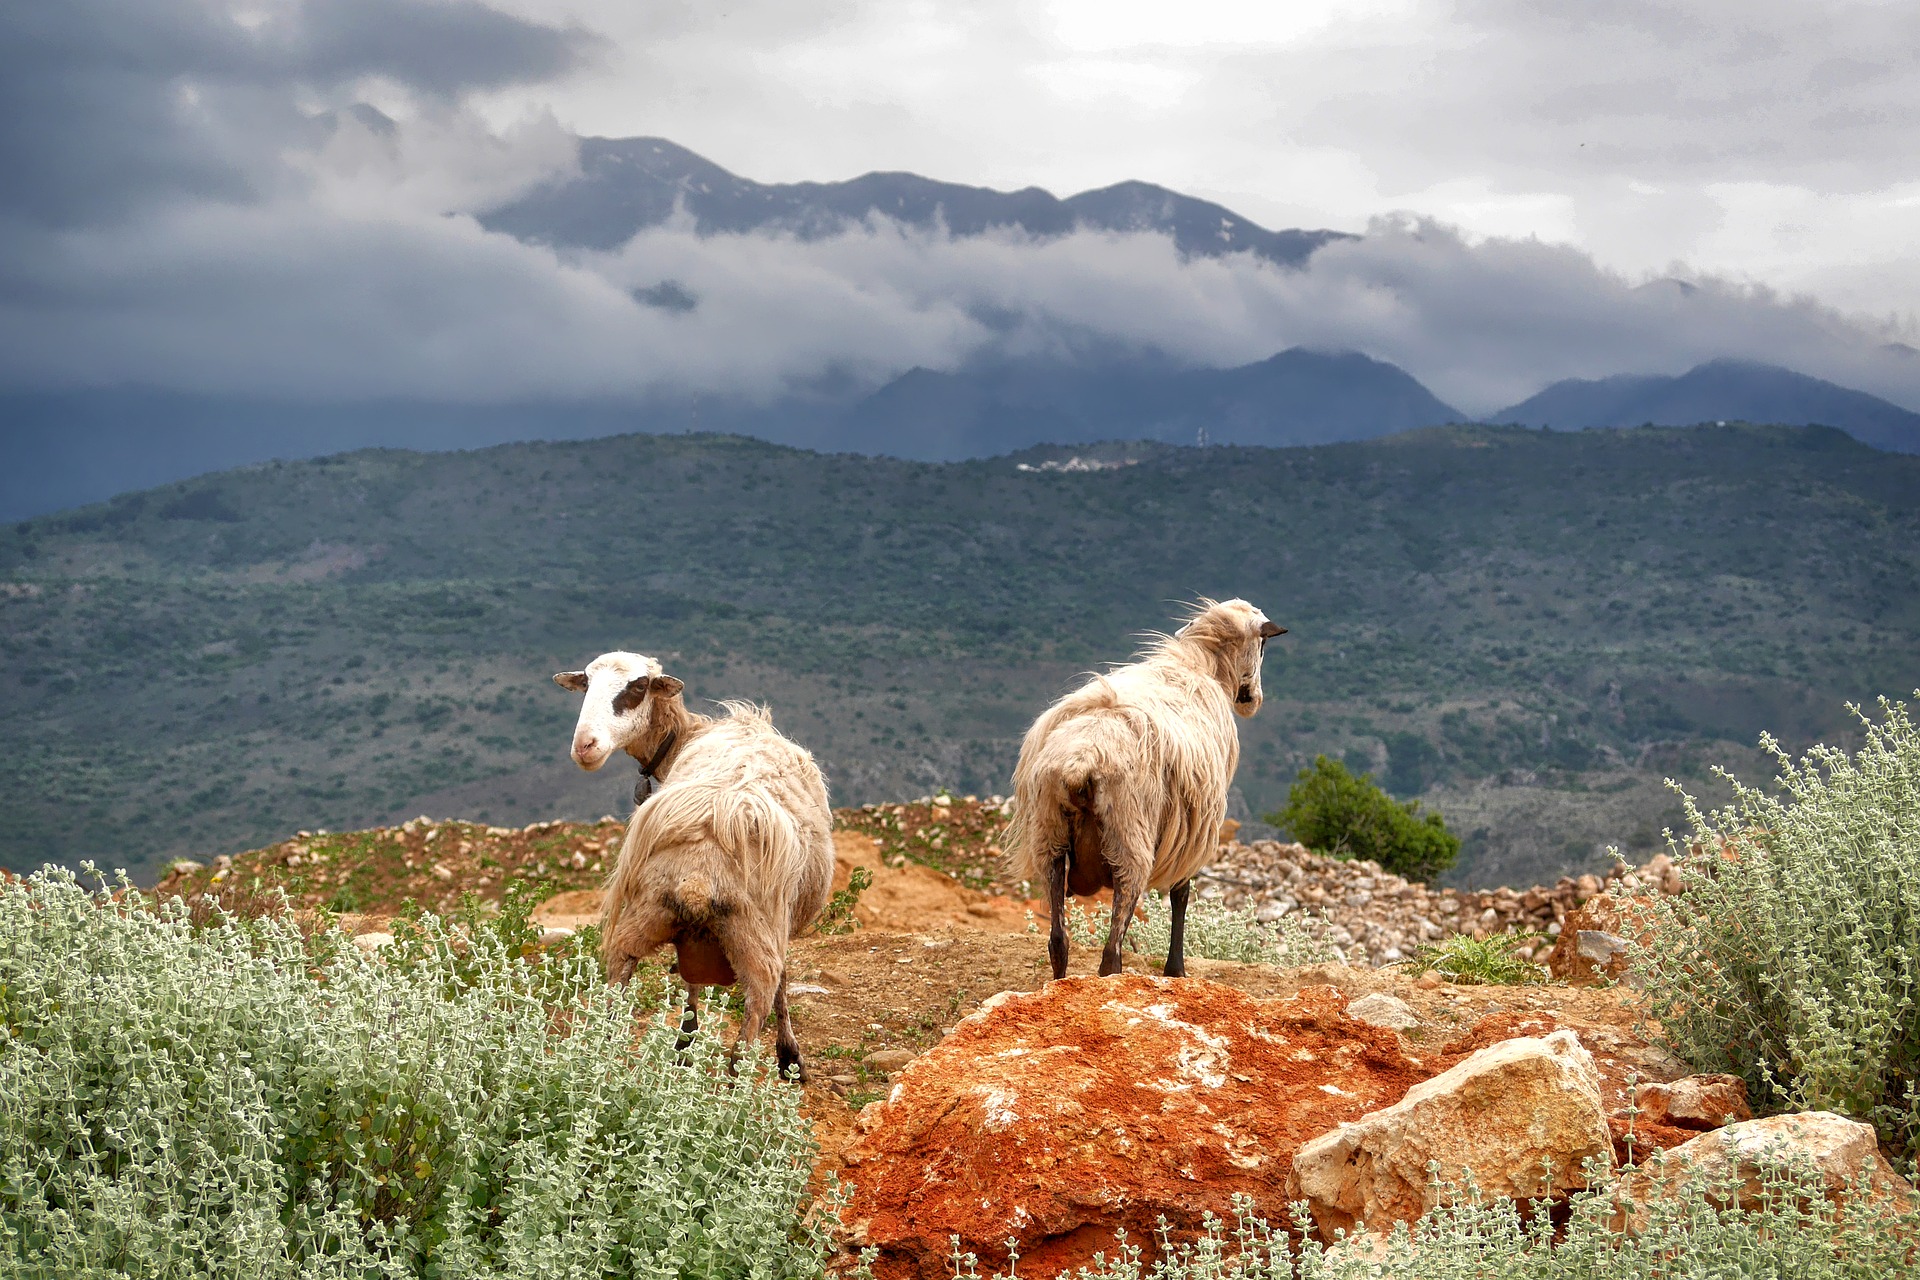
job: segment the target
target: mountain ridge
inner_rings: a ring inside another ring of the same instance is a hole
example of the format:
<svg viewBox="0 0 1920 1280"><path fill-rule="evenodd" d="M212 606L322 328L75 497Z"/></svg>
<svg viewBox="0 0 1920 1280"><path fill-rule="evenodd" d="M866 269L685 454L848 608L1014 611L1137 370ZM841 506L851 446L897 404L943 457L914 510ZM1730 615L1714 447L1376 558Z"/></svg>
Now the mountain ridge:
<svg viewBox="0 0 1920 1280"><path fill-rule="evenodd" d="M842 182L760 183L737 175L669 139L645 136L628 138L582 137L579 175L556 180L478 214L481 225L537 244L608 252L643 230L685 213L701 235L777 230L810 239L833 235L877 215L919 229L941 228L958 237L1014 229L1043 239L1079 230L1167 233L1185 256L1215 256L1247 251L1282 266L1298 267L1321 245L1358 237L1331 230L1267 229L1220 205L1135 179L1061 198L1037 186L1009 192L936 180L908 172L876 170Z"/></svg>
<svg viewBox="0 0 1920 1280"><path fill-rule="evenodd" d="M1608 843L1643 856L1678 819L1664 776L1714 800L1716 762L1758 782L1773 768L1751 746L1763 728L1794 749L1851 732L1843 704L1920 687L1909 638L1920 625L1920 458L1878 452L1835 430L1745 427L1559 432L1459 425L1292 449L1093 443L951 464L808 452L735 436L646 434L443 453L373 450L223 472L0 529L0 866L89 857L138 870L164 857L251 848L295 828L352 829L432 811L508 823L618 811L632 776L583 775L564 754L575 708L547 678L612 647L659 655L699 696L761 700L824 763L838 803L1002 789L1022 732L1039 708L1200 594L1251 598L1293 630L1268 656L1268 708L1244 726L1233 817L1277 809L1295 772L1323 752L1441 810L1467 838L1466 883L1531 883L1602 866Z"/></svg>
<svg viewBox="0 0 1920 1280"><path fill-rule="evenodd" d="M1772 364L1728 358L1706 361L1679 375L1616 375L1599 379L1565 379L1488 417L1488 421L1565 428L1620 427L1636 425L1687 426L1710 421L1766 421L1837 426L1873 447L1906 453L1920 453L1920 415L1878 397Z"/></svg>

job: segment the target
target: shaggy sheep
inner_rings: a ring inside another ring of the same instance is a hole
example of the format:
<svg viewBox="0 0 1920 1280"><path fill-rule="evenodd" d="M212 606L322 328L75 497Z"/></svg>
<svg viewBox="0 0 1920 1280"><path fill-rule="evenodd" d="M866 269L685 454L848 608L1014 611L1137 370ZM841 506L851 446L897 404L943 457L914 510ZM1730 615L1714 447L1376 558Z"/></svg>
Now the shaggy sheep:
<svg viewBox="0 0 1920 1280"><path fill-rule="evenodd" d="M829 800L825 782L811 755L777 732L764 708L724 702L725 716L708 718L684 707L681 680L663 673L657 659L617 651L599 656L582 671L557 673L555 683L586 695L573 738L572 757L583 769L596 770L618 749L641 761L642 781L616 867L607 882L601 947L610 980L624 983L642 958L671 943L689 994L684 1030L696 1029L699 987L739 983L744 1008L736 1048L757 1038L770 1011L777 1021L776 1050L780 1069L806 1079L784 992L787 942L816 919L828 899L834 868Z"/></svg>
<svg viewBox="0 0 1920 1280"><path fill-rule="evenodd" d="M1185 915L1192 878L1213 856L1239 751L1234 716L1251 717L1262 704L1261 665L1267 639L1285 632L1249 603L1235 598L1222 603L1204 601L1173 636L1157 636L1137 661L1094 677L1055 703L1028 729L1014 774L1015 810L1006 841L1006 857L1016 877L1046 884L1051 921L1048 948L1054 978L1065 977L1068 949L1065 921L1066 894L1087 895L1113 888L1112 917L1099 971L1104 976L1121 970L1121 948L1139 900L1149 888L1170 890L1173 923L1165 974L1182 977Z"/></svg>

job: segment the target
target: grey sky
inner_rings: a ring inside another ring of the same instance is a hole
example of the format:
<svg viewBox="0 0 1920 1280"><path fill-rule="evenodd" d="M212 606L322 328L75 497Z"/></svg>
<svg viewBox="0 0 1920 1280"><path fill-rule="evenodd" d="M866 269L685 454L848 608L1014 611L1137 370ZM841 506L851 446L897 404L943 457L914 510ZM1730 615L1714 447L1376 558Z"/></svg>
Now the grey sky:
<svg viewBox="0 0 1920 1280"><path fill-rule="evenodd" d="M662 384L773 393L833 367L876 381L916 363L951 367L990 341L1046 344L1093 332L1224 365L1299 343L1356 348L1401 365L1471 412L1500 407L1561 376L1678 371L1717 354L1779 362L1920 407L1920 362L1886 346L1920 342L1920 6L1886 3L1329 3L814 3L670 4L564 0L66 0L0 11L0 386L148 382L197 390L471 398L634 394ZM1150 237L952 242L877 227L820 243L651 231L614 254L562 257L483 232L464 215L569 166L571 133L665 135L757 180L834 179L890 167L955 181L1073 191L1135 177L1216 199L1270 226L1329 226L1369 233L1292 274L1243 259L1182 262ZM669 279L701 298L690 314L640 306L631 294Z"/></svg>
<svg viewBox="0 0 1920 1280"><path fill-rule="evenodd" d="M1481 0L1192 0L1057 0L941 5L906 2L617 4L599 0L505 0L521 13L587 24L610 35L607 59L558 83L496 99L496 111L539 100L581 133L660 133L760 180L844 178L875 168L904 168L987 185L1078 190L1134 176L1220 200L1269 225L1326 225L1359 231L1374 215L1401 210L1438 218L1478 235L1533 235L1590 249L1604 265L1634 273L1674 264L1821 295L1871 313L1914 310L1920 282L1920 5L1881 0L1591 0L1576 4Z"/></svg>

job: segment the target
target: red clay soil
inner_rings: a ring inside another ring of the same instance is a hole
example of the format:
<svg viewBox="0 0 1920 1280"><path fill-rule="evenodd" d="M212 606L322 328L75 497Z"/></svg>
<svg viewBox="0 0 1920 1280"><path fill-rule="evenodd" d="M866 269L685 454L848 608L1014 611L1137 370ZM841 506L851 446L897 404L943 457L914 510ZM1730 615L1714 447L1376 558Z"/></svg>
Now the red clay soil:
<svg viewBox="0 0 1920 1280"><path fill-rule="evenodd" d="M1047 1275L1090 1263L1095 1252L1112 1252L1116 1227L1152 1252L1156 1223L1164 1216L1177 1238L1197 1232L1204 1212L1228 1217L1236 1192L1274 1209L1287 1203L1293 1153L1306 1139L1395 1101L1433 1069L1407 1053L1395 1034L1346 1017L1346 998L1332 987L1309 988L1288 999L1263 1001L1214 983L1123 975L1104 979L1068 978L1030 995L1009 994L986 1006L903 1073L888 1098L860 1116L865 1135L845 1153L853 1240L880 1250L876 1275L931 1280L949 1275L950 1236L994 1266L1005 1265L1007 1237L1019 1239L1022 1274Z"/></svg>

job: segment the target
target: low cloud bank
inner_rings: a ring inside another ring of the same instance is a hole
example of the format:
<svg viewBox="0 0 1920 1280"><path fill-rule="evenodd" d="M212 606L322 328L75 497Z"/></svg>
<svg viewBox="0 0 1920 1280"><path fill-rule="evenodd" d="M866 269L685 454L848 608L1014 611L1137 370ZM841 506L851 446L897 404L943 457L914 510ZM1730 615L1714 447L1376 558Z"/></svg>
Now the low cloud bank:
<svg viewBox="0 0 1920 1280"><path fill-rule="evenodd" d="M0 380L14 387L140 383L186 390L333 399L411 397L471 402L717 392L765 401L827 378L869 387L914 366L950 369L982 356L1078 355L1090 349L1153 348L1195 365L1239 365L1291 346L1357 350L1401 366L1469 414L1491 413L1560 378L1681 370L1719 355L1776 363L1920 408L1920 360L1890 348L1865 325L1811 301L1715 280L1633 282L1600 270L1579 250L1532 241L1468 241L1433 222L1380 220L1363 239L1326 246L1297 272L1246 257L1182 260L1165 237L1084 233L1044 242L1010 235L957 239L878 222L817 242L772 235L700 237L674 226L643 232L616 253L567 257L481 230L469 217L384 212L314 200L172 207L130 225L39 234L9 265L14 285L0 301Z"/></svg>
<svg viewBox="0 0 1920 1280"><path fill-rule="evenodd" d="M560 254L482 230L470 215L573 165L573 139L538 113L503 131L486 125L468 99L506 84L542 82L595 55L590 36L505 16L473 0L355 0L351 5L292 4L264 23L250 9L176 0L83 0L36 24L2 18L0 155L15 179L0 198L0 391L139 385L193 392L331 400L406 398L474 403L718 393L766 402L801 387L871 387L916 365L949 370L981 357L1156 350L1197 365L1245 364L1292 345L1355 350L1400 365L1465 412L1487 414L1564 377L1681 370L1718 355L1777 363L1920 408L1920 359L1890 344L1893 332L1807 300L1719 279L1641 282L1605 272L1580 250L1529 240L1473 239L1431 220L1381 219L1360 239L1325 246L1299 271L1241 257L1183 260L1164 236L1083 233L1045 241L1010 234L958 239L876 220L815 242L768 234L697 237L687 225L652 228L611 254Z"/></svg>

